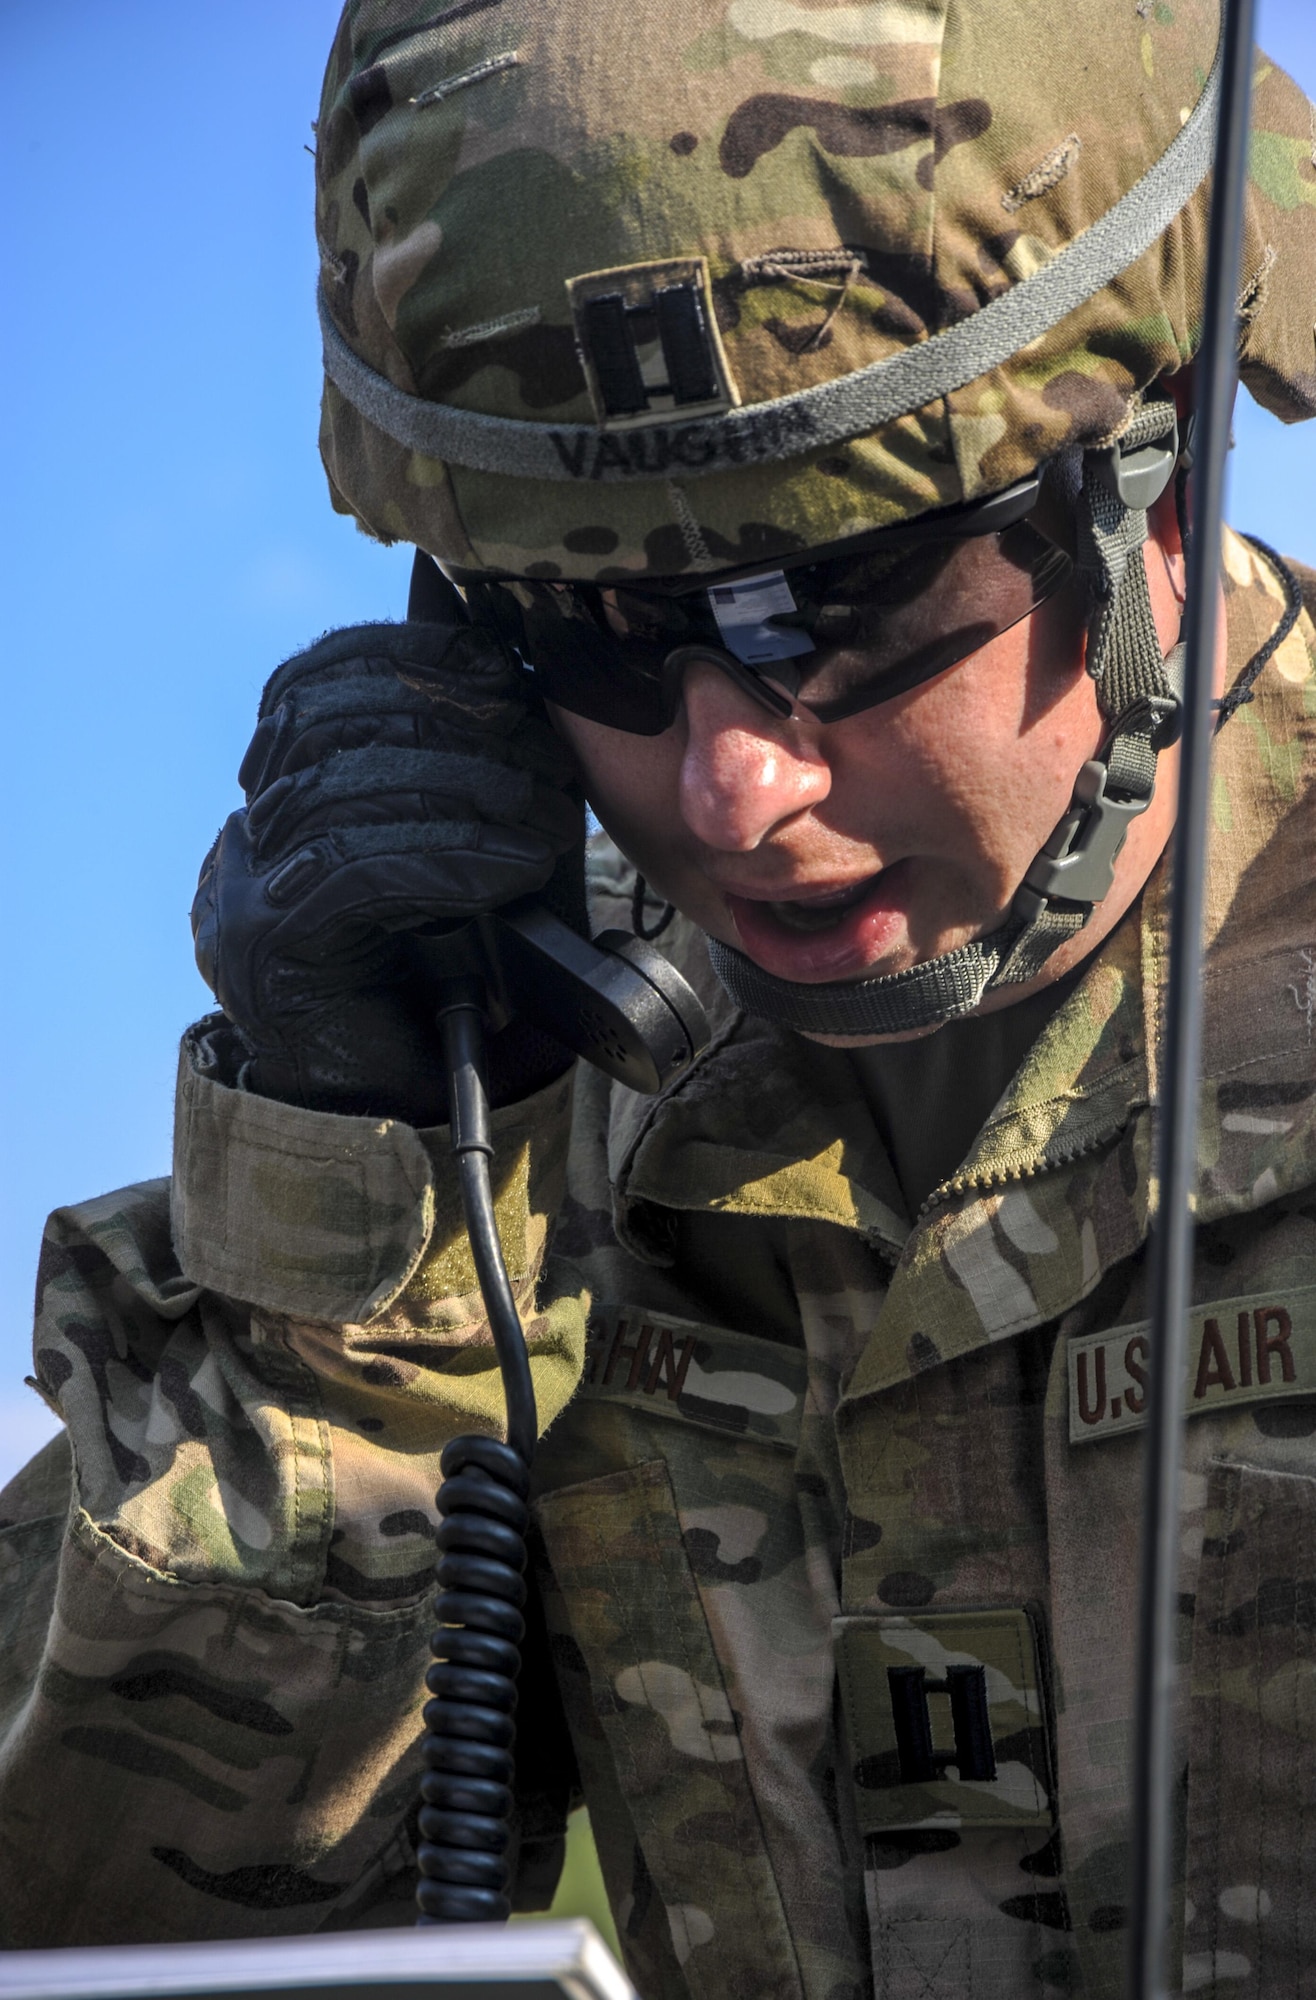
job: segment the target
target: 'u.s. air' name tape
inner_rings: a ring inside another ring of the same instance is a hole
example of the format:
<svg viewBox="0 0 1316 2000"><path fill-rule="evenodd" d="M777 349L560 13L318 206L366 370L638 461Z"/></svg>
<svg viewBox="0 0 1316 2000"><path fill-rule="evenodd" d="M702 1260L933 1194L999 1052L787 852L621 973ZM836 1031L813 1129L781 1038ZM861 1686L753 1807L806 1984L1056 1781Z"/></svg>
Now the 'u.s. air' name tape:
<svg viewBox="0 0 1316 2000"><path fill-rule="evenodd" d="M1291 1400L1316 1393L1316 1287L1299 1287L1211 1302L1190 1309L1185 1408L1191 1417L1272 1399ZM1071 1339L1068 1350L1069 1436L1071 1443L1086 1442L1138 1428L1146 1423L1150 1369L1150 1322L1139 1322Z"/></svg>

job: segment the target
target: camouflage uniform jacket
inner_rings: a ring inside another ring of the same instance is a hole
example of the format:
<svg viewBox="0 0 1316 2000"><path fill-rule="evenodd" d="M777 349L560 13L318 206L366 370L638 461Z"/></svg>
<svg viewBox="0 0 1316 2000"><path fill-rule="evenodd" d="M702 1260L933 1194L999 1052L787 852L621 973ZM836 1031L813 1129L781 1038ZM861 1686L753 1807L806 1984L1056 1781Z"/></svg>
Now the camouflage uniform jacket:
<svg viewBox="0 0 1316 2000"><path fill-rule="evenodd" d="M498 1113L501 1228L528 1326L542 1417L536 1560L545 1649L525 1675L521 1901L549 1894L570 1734L623 1939L644 2000L1035 1995L1118 1992L1146 1338L1144 1253L1164 981L1166 902L1158 877L1036 1043L959 1171L910 1220L846 1059L719 1008L710 1051L662 1100L641 1100L588 1074ZM34 1366L69 1433L5 1495L0 1806L3 1924L10 1944L269 1933L404 1920L437 1459L446 1436L497 1421L497 1384L440 1133L304 1112L230 1088L214 1023L185 1043L173 1188L157 1182L56 1214L48 1228ZM1219 742L1210 884L1199 1233L1183 1507L1185 1988L1246 1999L1300 1990L1316 1961L1316 1048L1316 632L1305 614ZM1274 631L1284 605L1272 573L1232 537L1227 550L1233 671ZM677 942L708 990L696 939Z"/></svg>

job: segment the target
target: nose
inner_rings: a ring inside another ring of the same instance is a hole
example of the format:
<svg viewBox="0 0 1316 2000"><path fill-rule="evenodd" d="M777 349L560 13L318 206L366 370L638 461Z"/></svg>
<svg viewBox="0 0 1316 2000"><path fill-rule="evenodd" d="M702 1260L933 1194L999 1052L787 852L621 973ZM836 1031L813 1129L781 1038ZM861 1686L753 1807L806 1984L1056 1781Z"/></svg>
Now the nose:
<svg viewBox="0 0 1316 2000"><path fill-rule="evenodd" d="M680 807L685 824L705 845L726 852L752 852L780 823L822 802L831 791L831 770L818 745L817 727L805 721L775 720L712 664L693 664L685 674L684 693L687 739L680 774Z"/></svg>

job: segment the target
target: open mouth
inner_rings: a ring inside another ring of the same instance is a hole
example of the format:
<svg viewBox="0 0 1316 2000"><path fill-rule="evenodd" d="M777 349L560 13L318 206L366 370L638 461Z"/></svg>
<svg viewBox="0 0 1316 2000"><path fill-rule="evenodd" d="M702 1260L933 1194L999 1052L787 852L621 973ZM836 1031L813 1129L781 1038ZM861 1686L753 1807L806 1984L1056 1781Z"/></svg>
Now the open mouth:
<svg viewBox="0 0 1316 2000"><path fill-rule="evenodd" d="M861 976L899 944L905 930L909 889L907 864L899 862L859 881L828 893L762 901L728 893L726 902L744 951L766 971L783 978L818 982Z"/></svg>
<svg viewBox="0 0 1316 2000"><path fill-rule="evenodd" d="M809 901L790 900L769 902L765 906L777 920L789 929L800 932L815 933L837 928L846 913L864 899L873 886L874 878L870 877L832 897Z"/></svg>

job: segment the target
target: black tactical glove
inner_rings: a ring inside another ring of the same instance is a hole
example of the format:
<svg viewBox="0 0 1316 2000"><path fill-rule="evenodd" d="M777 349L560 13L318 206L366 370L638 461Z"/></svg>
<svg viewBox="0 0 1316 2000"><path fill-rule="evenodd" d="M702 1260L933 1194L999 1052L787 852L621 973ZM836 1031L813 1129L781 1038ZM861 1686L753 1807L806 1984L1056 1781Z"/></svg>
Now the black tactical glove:
<svg viewBox="0 0 1316 2000"><path fill-rule="evenodd" d="M239 774L248 805L230 816L203 864L192 916L197 962L250 1056L242 1080L257 1093L319 1109L437 1123L446 1118L446 1093L435 1020L433 974L423 975L406 934L436 923L454 923L541 890L558 913L584 930L583 811L567 749L526 699L522 671L496 638L470 624L454 590L447 621L356 627L332 633L276 670L263 695L258 725ZM491 1089L496 1101L506 1101L566 1068L570 1056L547 1038L515 1022L490 1044Z"/></svg>

